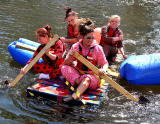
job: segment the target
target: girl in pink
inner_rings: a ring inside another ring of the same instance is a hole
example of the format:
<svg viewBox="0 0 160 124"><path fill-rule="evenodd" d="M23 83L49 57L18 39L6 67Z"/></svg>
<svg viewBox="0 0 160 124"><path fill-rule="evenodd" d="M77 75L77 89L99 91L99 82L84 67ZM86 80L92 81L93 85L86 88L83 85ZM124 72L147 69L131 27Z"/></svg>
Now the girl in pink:
<svg viewBox="0 0 160 124"><path fill-rule="evenodd" d="M100 81L97 77L104 74L106 71L108 67L108 63L104 54L102 47L99 45L97 43L94 39L93 34L94 28L86 24L89 24L87 23L85 24L81 24L79 28L79 31L82 38L81 40L73 45L72 46L64 62L64 64L61 69L62 74L65 79L73 86L77 86L76 92L72 94L72 96L74 99L78 99L88 88L93 89L94 89L100 86ZM97 76L90 70L84 65L79 61L77 59L77 65L75 66L72 62L76 60L73 56L73 52L76 51L77 51L93 64L96 65L100 65L101 67L99 70L99 75Z"/></svg>

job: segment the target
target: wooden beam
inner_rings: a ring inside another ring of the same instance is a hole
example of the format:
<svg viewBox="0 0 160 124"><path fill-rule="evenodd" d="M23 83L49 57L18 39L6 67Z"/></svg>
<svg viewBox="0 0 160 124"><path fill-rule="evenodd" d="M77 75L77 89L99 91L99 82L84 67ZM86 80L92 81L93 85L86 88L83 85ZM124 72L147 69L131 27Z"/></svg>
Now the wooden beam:
<svg viewBox="0 0 160 124"><path fill-rule="evenodd" d="M21 48L26 50L33 51L33 52L36 51L37 48L33 46L29 45L19 42L17 42L16 45L16 47Z"/></svg>

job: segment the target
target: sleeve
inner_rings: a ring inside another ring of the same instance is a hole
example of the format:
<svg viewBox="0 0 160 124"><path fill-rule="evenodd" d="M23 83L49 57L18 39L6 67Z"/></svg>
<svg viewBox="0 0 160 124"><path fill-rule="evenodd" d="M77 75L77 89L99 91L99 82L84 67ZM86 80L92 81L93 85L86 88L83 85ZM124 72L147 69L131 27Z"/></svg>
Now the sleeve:
<svg viewBox="0 0 160 124"><path fill-rule="evenodd" d="M79 52L79 43L78 42L74 44L73 44L66 57L67 59L69 56L69 52L74 50L75 51ZM72 57L72 60L75 61L76 60L75 57Z"/></svg>
<svg viewBox="0 0 160 124"><path fill-rule="evenodd" d="M119 40L121 41L118 41L117 46L118 48L122 48L123 46L123 40ZM119 28L119 35L123 35L122 29L121 31Z"/></svg>
<svg viewBox="0 0 160 124"><path fill-rule="evenodd" d="M58 58L62 58L62 57L64 50L64 45L63 44L60 40L57 42L56 43L53 47L51 47L50 51L54 51L53 52L57 57Z"/></svg>
<svg viewBox="0 0 160 124"><path fill-rule="evenodd" d="M111 44L115 43L113 41L113 37L108 37L108 33L107 35L108 31L107 32L108 28L109 27L105 26L103 27L102 28L102 32L101 30L102 34L102 38L101 38L103 42L110 44Z"/></svg>
<svg viewBox="0 0 160 124"><path fill-rule="evenodd" d="M108 60L107 62L105 55L101 46L99 45L95 47L97 48L93 50L95 50L95 54L98 65L100 65L102 68L104 64L108 64Z"/></svg>

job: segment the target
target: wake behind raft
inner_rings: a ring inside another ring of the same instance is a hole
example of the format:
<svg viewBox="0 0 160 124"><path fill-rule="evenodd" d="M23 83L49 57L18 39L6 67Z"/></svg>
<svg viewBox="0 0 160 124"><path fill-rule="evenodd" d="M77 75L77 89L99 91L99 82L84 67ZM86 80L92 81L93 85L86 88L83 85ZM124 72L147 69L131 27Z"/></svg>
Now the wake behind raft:
<svg viewBox="0 0 160 124"><path fill-rule="evenodd" d="M143 55L133 55L129 57L124 61L122 63L120 66L120 76L125 79L130 83L132 84L139 85L159 85L160 83L160 53L153 53L155 54Z"/></svg>
<svg viewBox="0 0 160 124"><path fill-rule="evenodd" d="M63 103L63 99L68 97L71 96L74 91L73 91L66 85L64 80L61 77L61 80L55 81L48 80L46 79L38 80L35 84L35 85L28 87L26 91L28 97L41 97L56 101L60 103ZM29 40L27 39L21 38L17 41L13 41L8 47L8 50L14 60L23 65L25 65L29 59L33 57L34 52L33 52L40 44ZM72 101L68 104L80 105L84 104L84 103L88 105L93 105L100 106L101 101L102 102L105 95L108 91L108 86L110 85L103 80L101 80L101 84L100 87L94 90L87 90L81 97L81 99ZM28 49L26 49L18 47L18 45L23 46ZM43 60L41 58L39 62L43 62ZM83 104L82 102L83 100Z"/></svg>

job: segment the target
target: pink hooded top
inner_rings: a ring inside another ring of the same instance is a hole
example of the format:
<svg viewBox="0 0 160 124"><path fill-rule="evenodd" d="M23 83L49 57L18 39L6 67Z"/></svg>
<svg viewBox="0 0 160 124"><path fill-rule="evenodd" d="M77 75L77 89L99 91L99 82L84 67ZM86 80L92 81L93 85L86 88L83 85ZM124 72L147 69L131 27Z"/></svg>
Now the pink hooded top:
<svg viewBox="0 0 160 124"><path fill-rule="evenodd" d="M79 44L82 48L82 54L85 56L87 56L88 53L91 47L92 47L94 47L93 54L94 59L98 62L96 63L102 67L105 65L103 64L108 64L107 60L106 59L105 55L101 46L97 44L96 40L94 40L90 46L90 47L86 48L82 45L82 40L83 39L79 40L80 41L72 45L71 49L70 50L70 51L74 50L78 52L79 52ZM75 59L76 58L73 58L73 62ZM69 55L68 53L67 58Z"/></svg>

